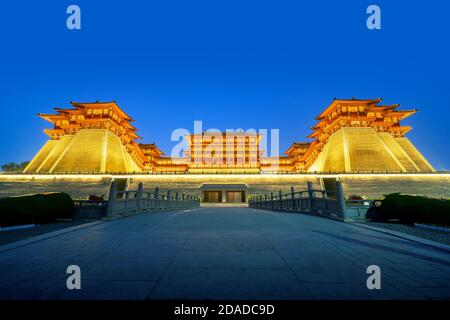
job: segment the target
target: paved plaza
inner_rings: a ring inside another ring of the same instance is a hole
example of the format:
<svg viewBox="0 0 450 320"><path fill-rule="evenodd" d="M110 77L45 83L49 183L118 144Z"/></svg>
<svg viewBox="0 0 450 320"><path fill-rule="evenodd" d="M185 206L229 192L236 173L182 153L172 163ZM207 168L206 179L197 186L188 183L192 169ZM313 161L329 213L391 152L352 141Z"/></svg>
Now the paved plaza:
<svg viewBox="0 0 450 320"><path fill-rule="evenodd" d="M450 298L450 255L446 252L386 234L333 220L301 214L265 211L246 208L200 208L190 210L141 214L112 221L108 221L62 234L0 253L0 299L431 299ZM381 290L369 290L366 285L367 275L366 270L369 265L378 265L381 269ZM81 269L81 290L68 290L66 284L68 265L78 265Z"/></svg>

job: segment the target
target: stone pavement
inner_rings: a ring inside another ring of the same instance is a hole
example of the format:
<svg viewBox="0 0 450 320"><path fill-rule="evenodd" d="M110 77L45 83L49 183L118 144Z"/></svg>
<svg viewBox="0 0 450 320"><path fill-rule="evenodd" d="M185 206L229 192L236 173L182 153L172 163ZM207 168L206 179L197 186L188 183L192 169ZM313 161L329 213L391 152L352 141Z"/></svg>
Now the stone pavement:
<svg viewBox="0 0 450 320"><path fill-rule="evenodd" d="M392 236L337 221L300 214L264 211L247 208L201 208L183 211L141 214L80 229L0 253L0 299L411 299L450 298L450 255L445 252ZM82 290L68 290L66 286L66 267L73 264L81 267ZM374 264L381 267L381 290L368 290L366 268Z"/></svg>

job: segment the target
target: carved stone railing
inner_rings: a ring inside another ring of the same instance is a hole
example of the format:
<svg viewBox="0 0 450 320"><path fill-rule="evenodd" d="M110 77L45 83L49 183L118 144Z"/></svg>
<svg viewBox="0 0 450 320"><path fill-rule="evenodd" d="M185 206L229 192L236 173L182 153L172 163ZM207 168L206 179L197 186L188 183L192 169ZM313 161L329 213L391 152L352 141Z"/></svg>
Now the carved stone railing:
<svg viewBox="0 0 450 320"><path fill-rule="evenodd" d="M313 189L312 182L307 182L307 190L299 191L295 191L294 187L291 187L291 192L283 195L281 189L275 195L272 191L270 195L264 194L250 197L249 202L249 207L259 209L278 210L300 212L308 212L342 220L363 220L367 211L371 205L370 201L362 200L353 201L346 203L341 183L339 180L336 180L336 191L319 190Z"/></svg>
<svg viewBox="0 0 450 320"><path fill-rule="evenodd" d="M195 208L200 206L200 198L175 192L173 195L170 190L165 194L161 194L157 186L152 193L143 189L143 184L139 183L137 190L116 191L116 184L113 180L110 187L106 213L106 217L111 217L119 215L130 215L139 212L162 210L173 210Z"/></svg>
<svg viewBox="0 0 450 320"><path fill-rule="evenodd" d="M76 218L89 219L98 219L106 216L106 213L108 201L102 200L74 200L74 207L75 211L74 215Z"/></svg>
<svg viewBox="0 0 450 320"><path fill-rule="evenodd" d="M133 190L117 191L117 186L114 180L110 184L108 200L74 200L75 216L79 218L97 219L102 218L111 218L117 216L126 216L141 212L168 210L174 210L195 208L200 206L200 199L183 193L167 191L164 195L160 193L158 186L151 192L143 190L143 183L138 184L138 190Z"/></svg>

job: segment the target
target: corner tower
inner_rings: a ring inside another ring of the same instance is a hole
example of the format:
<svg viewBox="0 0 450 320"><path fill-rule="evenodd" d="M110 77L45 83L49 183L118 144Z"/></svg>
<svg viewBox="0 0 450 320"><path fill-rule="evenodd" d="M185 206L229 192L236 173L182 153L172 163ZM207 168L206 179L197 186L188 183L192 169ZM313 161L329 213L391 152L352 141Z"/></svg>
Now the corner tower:
<svg viewBox="0 0 450 320"><path fill-rule="evenodd" d="M352 99L348 100L335 99L316 119L318 123L312 128L314 132L307 137L315 139L311 144L303 159L305 168L311 172L431 172L435 170L423 156L405 136L412 127L400 125L400 121L416 112L418 110L397 110L399 105L379 105L381 99L367 100Z"/></svg>
<svg viewBox="0 0 450 320"><path fill-rule="evenodd" d="M39 114L40 117L52 123L54 128L43 130L50 138L40 150L25 169L24 173L111 173L140 172L145 169L147 159L136 141L139 137L136 133L136 128L131 124L134 120L130 117L114 102L98 102L90 103L70 102L74 108L68 109L55 108L56 114Z"/></svg>

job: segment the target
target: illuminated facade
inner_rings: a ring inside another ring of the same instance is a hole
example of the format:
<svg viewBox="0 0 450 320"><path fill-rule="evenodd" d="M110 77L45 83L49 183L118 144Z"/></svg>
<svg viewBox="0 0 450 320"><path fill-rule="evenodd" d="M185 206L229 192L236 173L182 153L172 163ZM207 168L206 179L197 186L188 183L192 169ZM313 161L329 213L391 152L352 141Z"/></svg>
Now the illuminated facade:
<svg viewBox="0 0 450 320"><path fill-rule="evenodd" d="M184 157L168 157L154 144L137 144L138 137L136 128L130 123L134 121L114 102L72 103L73 109L64 109L56 108L57 114L38 114L44 119L52 123L55 127L44 131L50 138L25 169L24 173L226 173L296 173L319 172L431 172L435 170L414 146L404 135L412 128L400 125L401 120L415 113L416 110L397 110L398 105L380 106L381 99L367 100L343 100L336 99L315 119L319 122L312 127L313 133L308 136L312 142L295 142L281 157L264 157L260 148L261 134L237 132L230 133L208 132L185 136L190 148L184 152Z"/></svg>
<svg viewBox="0 0 450 320"><path fill-rule="evenodd" d="M189 148L186 152L189 164L188 168L188 172L193 173L213 173L217 172L238 173L258 173L260 169L260 158L261 152L259 147L261 135L254 133L232 132L233 133L215 132L206 132L204 133L190 135L186 137L189 144Z"/></svg>
<svg viewBox="0 0 450 320"><path fill-rule="evenodd" d="M378 105L382 99L366 100L341 100L335 99L316 119L318 123L311 129L315 131L307 137L314 139L304 156L299 161L300 169L318 172L365 172L369 171L378 172L425 172L436 171L405 136L412 127L400 125L400 121L416 112L418 110L397 110L399 105Z"/></svg>
<svg viewBox="0 0 450 320"><path fill-rule="evenodd" d="M55 127L44 131L50 138L28 165L23 171L33 173L79 173L94 172L98 173L113 172L140 172L151 158L145 154L136 141L139 137L136 133L136 128L130 124L135 121L125 113L115 102L103 103L98 102L92 103L84 103L70 102L74 108L70 109L55 108L57 114L39 114L40 117L52 123Z"/></svg>

